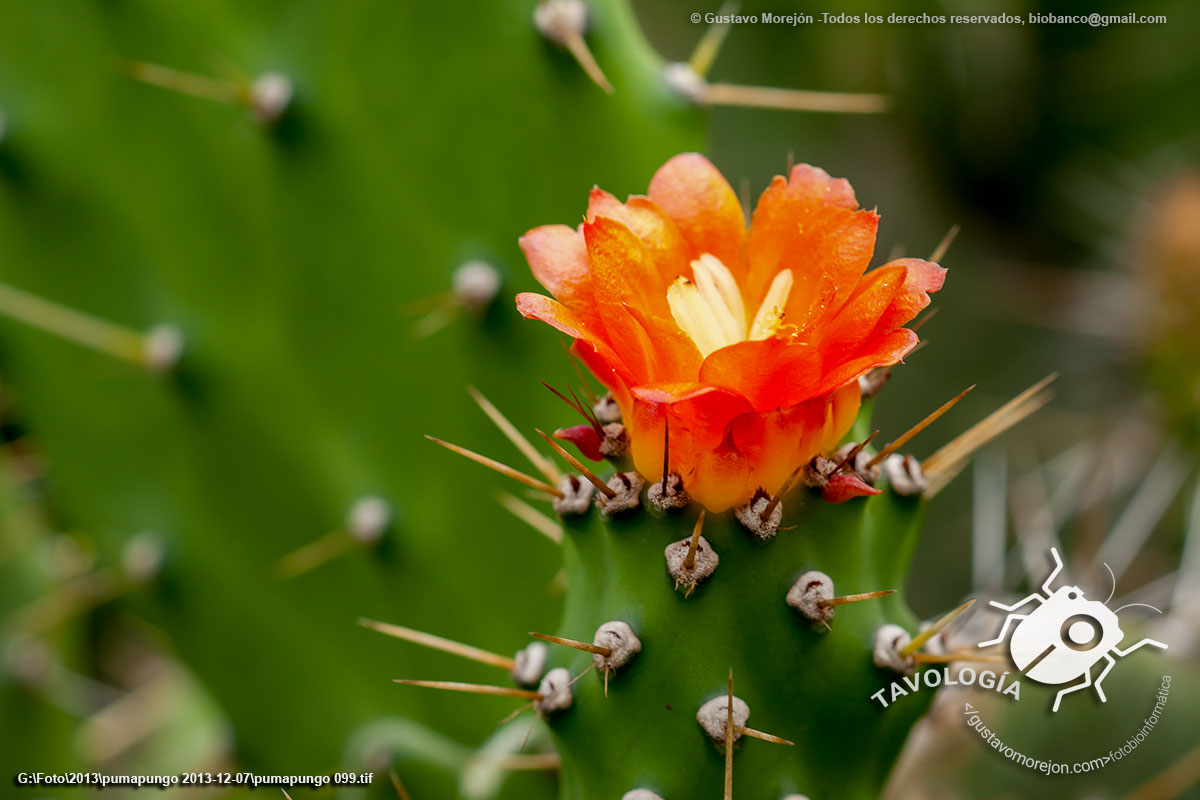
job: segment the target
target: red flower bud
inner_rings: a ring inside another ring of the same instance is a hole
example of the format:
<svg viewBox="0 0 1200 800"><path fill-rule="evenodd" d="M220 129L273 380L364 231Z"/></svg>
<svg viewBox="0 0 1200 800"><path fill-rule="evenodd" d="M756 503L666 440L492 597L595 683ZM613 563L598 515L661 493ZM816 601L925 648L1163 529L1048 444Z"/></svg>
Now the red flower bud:
<svg viewBox="0 0 1200 800"><path fill-rule="evenodd" d="M882 492L866 483L853 472L841 473L829 479L822 491L824 500L831 503L839 504L858 497L877 495Z"/></svg>
<svg viewBox="0 0 1200 800"><path fill-rule="evenodd" d="M597 462L602 461L604 457L601 451L601 438L597 433L594 427L586 424L574 426L555 430L553 435L555 439L572 444L577 448L584 457Z"/></svg>

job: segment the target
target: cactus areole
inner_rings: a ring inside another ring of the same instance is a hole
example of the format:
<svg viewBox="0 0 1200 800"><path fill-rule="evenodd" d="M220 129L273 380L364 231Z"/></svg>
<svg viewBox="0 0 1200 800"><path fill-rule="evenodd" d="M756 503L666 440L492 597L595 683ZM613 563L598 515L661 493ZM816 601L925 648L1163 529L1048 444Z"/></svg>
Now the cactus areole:
<svg viewBox="0 0 1200 800"><path fill-rule="evenodd" d="M868 455L860 446L839 461L838 447L866 413L859 378L900 361L919 339L905 327L943 284L945 269L920 259L900 259L869 271L879 216L859 207L850 184L805 164L770 182L747 225L738 197L715 167L699 154L672 157L653 177L647 194L622 201L593 188L584 224L538 226L520 240L534 275L553 297L524 292L516 298L518 310L573 337L573 352L608 391L619 410L628 452L600 453L599 439L612 433L592 414L597 441L577 429L558 436L588 458L612 462L612 475L590 475L586 503L555 503L566 532L563 544L568 590L561 636L589 640L607 624L640 647L575 682L570 706L545 715L560 753L562 797L601 800L641 792L671 800L726 796L772 800L799 793L816 799L878 797L909 731L929 701L916 695L885 710L870 697L895 676L871 658L877 631L886 624L916 630L901 593L875 591L901 588L919 528L922 499L918 490L888 491L889 471L861 468ZM880 598L807 618L787 602L799 576L814 569L843 589ZM548 664L576 676L605 658L555 646Z"/></svg>

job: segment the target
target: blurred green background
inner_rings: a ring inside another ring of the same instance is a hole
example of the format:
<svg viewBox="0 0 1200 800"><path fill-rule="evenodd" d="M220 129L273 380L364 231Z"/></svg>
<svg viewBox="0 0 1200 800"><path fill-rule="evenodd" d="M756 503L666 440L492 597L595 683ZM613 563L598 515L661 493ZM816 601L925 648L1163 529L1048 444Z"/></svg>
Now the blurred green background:
<svg viewBox="0 0 1200 800"><path fill-rule="evenodd" d="M693 107L661 82L662 60L684 61L706 28L688 19L713 4L593 0L591 46L617 91L608 97L532 26L533 3L105 1L0 2L0 283L141 331L163 322L179 327L186 345L177 372L162 377L0 316L0 781L20 771L328 773L377 769L374 797L395 796L385 774L394 765L416 798L464 796L459 771L512 703L404 690L393 677L493 681L491 670L382 638L354 624L360 615L401 623L509 654L558 620L557 549L493 502L499 480L423 441L427 432L496 456L514 454L463 389L474 384L524 429L569 424L569 412L536 384L572 375L555 337L518 319L508 298L534 287L515 240L534 224L577 221L593 183L621 196L643 191L655 167L679 151L700 149L753 197L794 157L850 179L862 204L883 214L876 259L929 253L952 225L961 225L924 348L896 372L876 416L886 438L973 382L980 388L912 445L922 457L1036 379L1058 370L1056 403L1002 441L933 503L909 592L917 612L932 616L973 591L1020 588L1022 548L1058 538L1074 563L1135 544L1118 590L1166 606L1177 635L1163 664L1146 659L1133 672L1170 669L1180 676L1170 724L1124 764L1086 779L1037 780L971 742L896 787L900 795L952 797L1126 795L1173 764L1197 762L1196 565L1200 557L1194 468L1200 429L1200 192L1199 6L1182 0L1140 3L1136 13L1167 15L1160 25L742 25L733 27L709 78L723 82L892 95L889 114L847 115ZM293 80L296 97L281 120L265 126L245 109L139 83L126 75L129 59L237 82L275 70ZM289 581L271 571L281 556L339 530L361 496L385 498L394 517L379 546L353 550ZM445 301L455 268L474 258L494 264L504 283L489 309L459 312L432 334L423 316ZM1118 3L866 4L851 13L1129 13ZM121 567L148 542L162 545L162 569L145 584L126 588ZM553 797L553 774L521 770L499 788L501 797ZM780 1L742 3L740 14L846 11ZM0 795L66 797L83 791L4 789ZM1084 741L1101 742L1088 711L1078 723ZM1001 564L972 541L1015 552ZM951 749L954 735L930 724L929 736ZM240 791L206 787L197 797L240 797Z"/></svg>

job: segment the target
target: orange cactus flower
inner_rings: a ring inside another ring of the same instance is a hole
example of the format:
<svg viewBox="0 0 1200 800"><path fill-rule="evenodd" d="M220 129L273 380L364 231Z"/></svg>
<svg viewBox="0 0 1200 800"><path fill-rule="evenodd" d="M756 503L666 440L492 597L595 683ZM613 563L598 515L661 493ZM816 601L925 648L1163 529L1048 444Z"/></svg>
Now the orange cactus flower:
<svg viewBox="0 0 1200 800"><path fill-rule="evenodd" d="M759 487L774 493L794 469L838 444L856 418L861 398L857 379L869 370L898 362L918 343L915 332L902 327L929 303L929 293L942 287L945 269L920 259L901 259L866 272L875 244L878 214L859 208L850 184L809 165L796 166L789 177L776 176L759 200L748 229L738 198L717 169L700 154L683 154L670 159L652 178L647 196L632 196L624 203L599 188L592 189L585 222L578 229L552 224L531 230L519 241L536 278L554 297L522 292L515 301L522 316L542 320L575 339L573 349L619 404L630 439L635 468L650 481L662 478L664 427L669 438L670 470L680 474L690 495L713 512L749 501Z"/></svg>

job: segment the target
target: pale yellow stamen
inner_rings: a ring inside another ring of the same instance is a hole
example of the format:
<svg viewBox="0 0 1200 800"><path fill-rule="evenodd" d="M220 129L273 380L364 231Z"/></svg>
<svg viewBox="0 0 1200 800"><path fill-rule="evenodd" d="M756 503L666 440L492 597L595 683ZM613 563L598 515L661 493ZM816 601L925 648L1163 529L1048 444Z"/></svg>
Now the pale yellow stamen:
<svg viewBox="0 0 1200 800"><path fill-rule="evenodd" d="M695 284L681 276L668 287L667 298L674 319L679 326L693 341L703 356L732 342L725 340L719 326L714 322L712 313Z"/></svg>
<svg viewBox="0 0 1200 800"><path fill-rule="evenodd" d="M704 357L716 350L742 341L766 339L776 331L783 319L785 306L793 283L791 270L784 270L776 275L762 303L748 329L744 301L736 281L729 269L718 258L706 253L691 263L695 282L681 276L668 287L667 300L675 322L693 341Z"/></svg>
<svg viewBox="0 0 1200 800"><path fill-rule="evenodd" d="M793 275L790 270L784 269L776 275L750 327L748 340L762 340L772 336L781 324L784 316L784 309L793 284Z"/></svg>
<svg viewBox="0 0 1200 800"><path fill-rule="evenodd" d="M720 260L709 254L703 254L691 264L696 283L701 296L709 308L712 316L720 327L724 339L728 342L736 342L745 338L746 317L744 304L737 283L730 272Z"/></svg>

